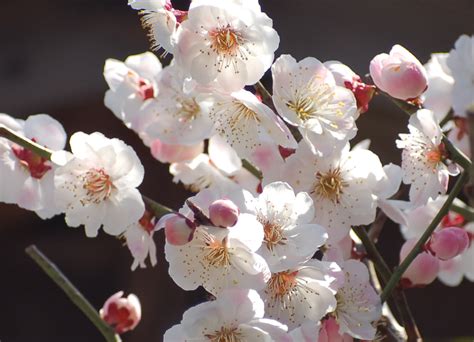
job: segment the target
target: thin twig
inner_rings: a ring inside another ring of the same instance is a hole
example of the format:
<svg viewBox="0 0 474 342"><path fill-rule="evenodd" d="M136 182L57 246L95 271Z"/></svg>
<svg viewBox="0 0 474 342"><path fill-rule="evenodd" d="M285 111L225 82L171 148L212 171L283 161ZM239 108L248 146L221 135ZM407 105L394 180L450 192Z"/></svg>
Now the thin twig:
<svg viewBox="0 0 474 342"><path fill-rule="evenodd" d="M158 219L163 216L174 212L173 210L161 204L146 196L142 195L142 197L147 207L154 215Z"/></svg>
<svg viewBox="0 0 474 342"><path fill-rule="evenodd" d="M90 303L56 266L56 265L47 258L35 245L28 246L25 251L41 268L64 292L73 303L83 312L102 334L107 342L116 342L121 341L120 337L115 332L111 326L110 326L102 319L97 311Z"/></svg>
<svg viewBox="0 0 474 342"><path fill-rule="evenodd" d="M453 119L454 115L454 111L451 109L446 115L439 123L440 127L442 127L446 124L452 119Z"/></svg>
<svg viewBox="0 0 474 342"><path fill-rule="evenodd" d="M474 208L471 207L466 204L462 201L460 199L456 198L453 203L450 209L452 211L457 213L461 215L468 221L474 221Z"/></svg>
<svg viewBox="0 0 474 342"><path fill-rule="evenodd" d="M381 297L383 301L387 299L399 282L404 273L416 257L421 251L423 246L428 240L433 232L439 224L444 216L448 213L452 203L456 197L461 191L468 177L468 172L463 172L456 182L448 197L440 210L407 256L395 270L383 291Z"/></svg>
<svg viewBox="0 0 474 342"><path fill-rule="evenodd" d="M368 235L371 241L375 243L378 241L378 238L383 229L384 226L388 218L386 214L381 210L380 210L376 217L376 218L373 223L372 223L368 232Z"/></svg>
<svg viewBox="0 0 474 342"><path fill-rule="evenodd" d="M474 109L469 109L467 112L467 116L469 132L469 138L471 158L472 158L472 154L474 153ZM468 202L470 206L474 206L474 165L471 164L470 169L470 176L468 184L466 193L468 197Z"/></svg>
<svg viewBox="0 0 474 342"><path fill-rule="evenodd" d="M414 105L402 100L397 99L392 97L388 94L384 92L379 89L377 89L377 93L382 95L387 98L388 98L408 115L411 115L417 112L420 108L420 107Z"/></svg>
<svg viewBox="0 0 474 342"><path fill-rule="evenodd" d="M385 334L391 337L393 340L402 342L407 340L407 336L406 332L402 326L398 322L392 313L387 303L383 303L382 310L382 326L385 331ZM373 261L367 260L367 265L372 283L377 292L380 293L383 287L378 277Z"/></svg>
<svg viewBox="0 0 474 342"><path fill-rule="evenodd" d="M362 226L357 226L352 228L353 230L362 242L370 259L374 264L378 274L380 275L382 284L387 284L393 277L390 269L377 249L375 245L368 235L364 227ZM404 293L402 289L396 289L392 295L393 303L399 314L404 326L409 341L417 341L421 340L421 335L415 321L410 309ZM385 301L383 297L381 297L383 303Z"/></svg>
<svg viewBox="0 0 474 342"><path fill-rule="evenodd" d="M3 137L29 150L33 152L39 156L48 160L51 158L52 151L36 143L31 140L24 137L2 124L0 124L0 137Z"/></svg>
<svg viewBox="0 0 474 342"><path fill-rule="evenodd" d="M262 172L259 170L251 163L246 159L243 159L242 162L242 166L253 175L260 180L262 180L263 176Z"/></svg>
<svg viewBox="0 0 474 342"><path fill-rule="evenodd" d="M275 107L272 99L272 95L270 93L260 81L254 85L254 88L262 98L262 102L266 105L273 110L276 115L279 115L278 112ZM287 126L290 131L297 142L301 141L303 138L298 128L290 124L287 124ZM285 123L287 122L282 118Z"/></svg>

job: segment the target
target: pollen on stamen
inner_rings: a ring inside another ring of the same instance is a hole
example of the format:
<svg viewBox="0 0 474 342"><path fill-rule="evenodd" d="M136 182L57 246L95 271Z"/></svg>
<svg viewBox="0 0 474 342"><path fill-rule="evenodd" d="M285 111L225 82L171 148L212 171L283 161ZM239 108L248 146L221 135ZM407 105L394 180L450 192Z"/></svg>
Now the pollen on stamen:
<svg viewBox="0 0 474 342"><path fill-rule="evenodd" d="M90 169L82 176L83 184L83 189L86 190L86 198L80 201L84 204L88 203L93 203L97 204L109 198L112 192L113 184L111 180L109 175L102 169Z"/></svg>
<svg viewBox="0 0 474 342"><path fill-rule="evenodd" d="M341 170L338 168L334 169L329 169L329 171L325 173L318 172L316 175L316 181L312 193L316 194L322 198L328 199L334 203L339 203L345 187L349 184L343 179Z"/></svg>

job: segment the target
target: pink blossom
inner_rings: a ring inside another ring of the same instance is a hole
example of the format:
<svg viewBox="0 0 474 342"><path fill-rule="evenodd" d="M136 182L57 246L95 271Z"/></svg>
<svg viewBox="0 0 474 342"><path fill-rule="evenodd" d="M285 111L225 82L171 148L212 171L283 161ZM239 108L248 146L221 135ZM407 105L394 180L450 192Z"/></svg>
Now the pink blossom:
<svg viewBox="0 0 474 342"><path fill-rule="evenodd" d="M411 287L427 285L434 281L438 274L440 266L439 259L427 252L423 251L418 255L403 274L402 283L406 287ZM400 251L400 261L403 261L413 248L416 243L417 239L410 239L405 242Z"/></svg>
<svg viewBox="0 0 474 342"><path fill-rule="evenodd" d="M447 260L451 259L464 252L469 245L470 241L469 235L465 229L456 227L448 227L440 230L436 232L432 235L431 239L428 244L429 250L437 257L442 260Z"/></svg>
<svg viewBox="0 0 474 342"><path fill-rule="evenodd" d="M420 96L427 88L427 75L423 66L416 57L403 47L399 45L394 45L389 54L383 53L378 55L373 58L370 64L370 74L376 86L383 91L388 93L392 97L403 100L414 99Z"/></svg>

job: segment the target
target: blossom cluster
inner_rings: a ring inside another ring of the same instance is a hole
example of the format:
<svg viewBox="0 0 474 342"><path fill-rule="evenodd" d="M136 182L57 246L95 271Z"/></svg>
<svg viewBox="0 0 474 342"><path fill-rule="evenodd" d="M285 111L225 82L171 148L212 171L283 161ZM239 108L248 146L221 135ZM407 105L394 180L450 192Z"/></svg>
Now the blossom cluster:
<svg viewBox="0 0 474 342"><path fill-rule="evenodd" d="M133 149L120 140L93 133L77 132L70 137L70 152L64 150L67 138L62 125L46 114L32 115L25 122L1 113L0 125L51 151L49 159L0 137L0 200L36 212L43 220L62 213L69 227L84 226L87 237L97 237L101 227L105 233L123 238L134 258L132 269L158 263L153 234L162 228L166 237L165 254L170 276L181 289L191 291L201 286L216 299L186 310L181 321L166 332L164 341L318 341L375 339L382 314L382 301L370 278L364 255L355 251L360 242L351 232L351 227L371 225L381 212L400 225L406 241L400 252L402 262L446 201L449 180L462 170L447 149L445 138L469 155L466 118L474 105L473 63L474 37L460 36L450 54L434 54L425 66L405 48L396 44L389 53L375 56L369 66L371 79L364 80L341 61L322 61L310 56L298 61L290 55L275 56L280 37L256 0L194 0L186 11L175 9L169 0L128 0L128 4L139 13L155 47L174 57L166 67L152 51L130 56L124 62L110 58L105 62L104 76L109 88L104 96L105 107L140 137L155 159L168 164L175 181L197 194L187 199L180 210L160 217L147 204L138 189L144 177L144 168ZM446 285L457 286L464 277L474 282L474 227L464 217L450 211L402 277L403 287L426 285L437 277ZM396 145L401 151L401 165L383 164L370 148L370 141L353 144L358 131L357 119L369 109L369 102L377 92L419 108L409 119L408 133L401 133ZM122 332L133 328L142 312L117 294L107 302L101 316ZM271 95L259 81L268 70L273 78ZM127 307L127 325L119 322L117 310ZM397 194L409 187L408 201L398 199Z"/></svg>

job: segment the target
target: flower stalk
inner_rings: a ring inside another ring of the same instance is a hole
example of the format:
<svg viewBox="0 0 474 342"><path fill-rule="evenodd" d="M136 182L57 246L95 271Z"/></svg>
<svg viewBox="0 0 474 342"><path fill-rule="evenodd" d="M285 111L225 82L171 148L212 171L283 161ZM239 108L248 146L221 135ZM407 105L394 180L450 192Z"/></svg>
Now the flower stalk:
<svg viewBox="0 0 474 342"><path fill-rule="evenodd" d="M4 125L0 123L0 137L3 137L31 151L43 158L50 160L52 153L52 151L36 143L35 142L20 135L16 132L10 129Z"/></svg>
<svg viewBox="0 0 474 342"><path fill-rule="evenodd" d="M35 245L28 246L25 251L55 283L55 284L59 286L72 302L80 309L102 334L107 342L120 342L121 340L120 336L116 334L112 327L107 324L100 316L98 312L91 304L69 280L58 268L55 264L44 255Z"/></svg>
<svg viewBox="0 0 474 342"><path fill-rule="evenodd" d="M382 256L379 252L370 236L366 232L365 227L361 226L356 226L352 228L363 244L369 258L375 267L375 268L381 279L381 284L387 284L393 276L391 271ZM396 289L396 290L392 297L394 306L399 314L407 335L409 341L416 341L422 338L410 309L404 293L401 289Z"/></svg>

